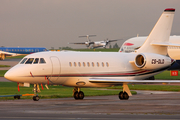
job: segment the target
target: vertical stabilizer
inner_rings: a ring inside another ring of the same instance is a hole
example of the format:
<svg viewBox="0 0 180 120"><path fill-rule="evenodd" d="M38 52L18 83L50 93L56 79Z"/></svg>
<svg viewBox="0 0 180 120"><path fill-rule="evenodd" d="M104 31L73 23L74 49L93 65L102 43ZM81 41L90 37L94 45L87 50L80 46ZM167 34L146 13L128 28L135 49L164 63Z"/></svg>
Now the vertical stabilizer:
<svg viewBox="0 0 180 120"><path fill-rule="evenodd" d="M168 43L173 21L175 9L171 8L167 9L166 8L162 14L154 27L148 37L144 43L136 52L137 53L145 52L150 53L154 53L163 55L167 55L167 46L161 44L166 43ZM157 44L154 44L155 43Z"/></svg>

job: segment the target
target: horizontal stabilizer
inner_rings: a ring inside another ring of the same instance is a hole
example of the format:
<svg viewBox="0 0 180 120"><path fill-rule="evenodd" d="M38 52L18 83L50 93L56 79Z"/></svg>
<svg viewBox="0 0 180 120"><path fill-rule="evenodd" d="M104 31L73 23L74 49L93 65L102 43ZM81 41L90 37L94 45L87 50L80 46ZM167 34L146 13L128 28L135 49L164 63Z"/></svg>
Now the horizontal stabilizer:
<svg viewBox="0 0 180 120"><path fill-rule="evenodd" d="M171 46L180 47L180 44L176 44L168 42L164 43L157 43L153 42L153 43L150 44L152 45L165 46Z"/></svg>
<svg viewBox="0 0 180 120"><path fill-rule="evenodd" d="M90 77L89 82L94 83L180 83L180 80L132 80L118 79L112 79L98 78L91 78Z"/></svg>

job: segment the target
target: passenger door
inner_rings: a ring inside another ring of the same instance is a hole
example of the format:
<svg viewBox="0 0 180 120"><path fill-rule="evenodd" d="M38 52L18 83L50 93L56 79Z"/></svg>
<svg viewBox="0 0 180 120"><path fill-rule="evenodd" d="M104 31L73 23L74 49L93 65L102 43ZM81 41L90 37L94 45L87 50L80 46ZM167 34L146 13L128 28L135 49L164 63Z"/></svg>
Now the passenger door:
<svg viewBox="0 0 180 120"><path fill-rule="evenodd" d="M54 83L55 81L56 83L60 75L60 68L61 70L60 66L60 62L59 58L55 56L51 56L50 58L52 66L52 71L51 75L50 80L51 81Z"/></svg>

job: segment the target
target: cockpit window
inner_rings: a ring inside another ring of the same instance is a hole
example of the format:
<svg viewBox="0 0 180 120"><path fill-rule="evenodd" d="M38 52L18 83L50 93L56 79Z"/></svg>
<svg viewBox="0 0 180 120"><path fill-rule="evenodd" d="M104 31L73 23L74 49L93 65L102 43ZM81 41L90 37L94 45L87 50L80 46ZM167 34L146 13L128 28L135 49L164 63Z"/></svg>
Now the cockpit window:
<svg viewBox="0 0 180 120"><path fill-rule="evenodd" d="M44 59L45 58L40 58L40 63L46 63Z"/></svg>
<svg viewBox="0 0 180 120"><path fill-rule="evenodd" d="M29 58L26 62L25 64L32 64L33 60L35 59L33 58Z"/></svg>
<svg viewBox="0 0 180 120"><path fill-rule="evenodd" d="M35 58L34 62L32 63L34 64L38 64L39 58Z"/></svg>
<svg viewBox="0 0 180 120"><path fill-rule="evenodd" d="M24 58L20 63L20 64L24 64L27 59L28 58Z"/></svg>

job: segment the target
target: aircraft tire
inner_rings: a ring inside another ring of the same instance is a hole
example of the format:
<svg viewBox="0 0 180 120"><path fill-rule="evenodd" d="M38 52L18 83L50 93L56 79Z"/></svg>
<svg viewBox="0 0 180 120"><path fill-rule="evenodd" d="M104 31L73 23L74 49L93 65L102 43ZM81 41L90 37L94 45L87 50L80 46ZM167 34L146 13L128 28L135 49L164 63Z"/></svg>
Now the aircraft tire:
<svg viewBox="0 0 180 120"><path fill-rule="evenodd" d="M122 90L119 94L119 99L121 100L125 99L124 98Z"/></svg>
<svg viewBox="0 0 180 120"><path fill-rule="evenodd" d="M122 100L128 100L129 99L129 95L125 92L121 91L119 94L119 99Z"/></svg>
<svg viewBox="0 0 180 120"><path fill-rule="evenodd" d="M128 100L129 99L129 95L125 92L124 91L123 96L124 100Z"/></svg>
<svg viewBox="0 0 180 120"><path fill-rule="evenodd" d="M78 98L82 100L84 98L84 94L81 90L78 94Z"/></svg>
<svg viewBox="0 0 180 120"><path fill-rule="evenodd" d="M78 100L79 99L79 95L77 90L74 94L74 99Z"/></svg>
<svg viewBox="0 0 180 120"><path fill-rule="evenodd" d="M33 96L33 100L35 101L39 101L39 96Z"/></svg>

